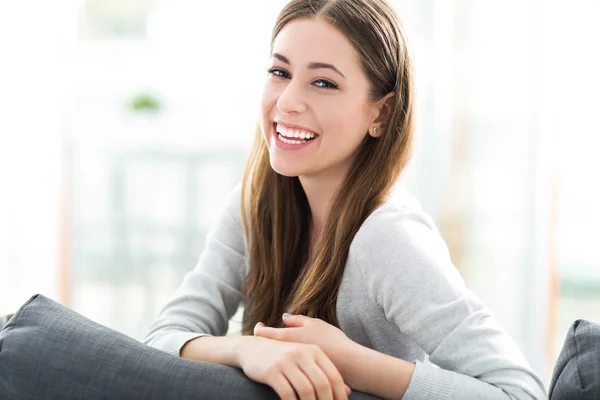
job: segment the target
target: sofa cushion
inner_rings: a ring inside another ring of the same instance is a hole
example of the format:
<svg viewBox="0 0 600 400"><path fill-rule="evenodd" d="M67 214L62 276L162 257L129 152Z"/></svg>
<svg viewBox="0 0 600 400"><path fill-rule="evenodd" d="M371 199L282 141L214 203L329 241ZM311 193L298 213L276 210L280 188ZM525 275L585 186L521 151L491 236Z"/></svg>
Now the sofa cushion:
<svg viewBox="0 0 600 400"><path fill-rule="evenodd" d="M93 322L71 310L41 295L36 295L23 305L0 333L0 398L25 400L36 399L260 399L278 398L271 388L248 379L240 369L180 358L152 348L124 335ZM369 399L373 397L359 393L352 393L350 399Z"/></svg>
<svg viewBox="0 0 600 400"><path fill-rule="evenodd" d="M550 400L568 400L572 399L583 400L600 399L600 323L586 320L576 320L569 330L552 376L549 393Z"/></svg>

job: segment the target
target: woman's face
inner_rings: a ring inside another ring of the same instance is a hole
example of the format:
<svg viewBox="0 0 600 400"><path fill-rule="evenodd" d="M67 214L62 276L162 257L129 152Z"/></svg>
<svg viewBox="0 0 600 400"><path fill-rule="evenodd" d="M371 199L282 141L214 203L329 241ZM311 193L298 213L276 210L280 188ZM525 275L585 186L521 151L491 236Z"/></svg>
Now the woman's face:
<svg viewBox="0 0 600 400"><path fill-rule="evenodd" d="M351 164L353 156L366 135L372 132L371 127L377 115L377 108L369 100L369 83L361 67L357 53L348 39L341 32L325 21L318 19L297 19L290 22L280 31L274 43L269 72L262 99L261 129L269 150L271 166L277 173L287 176L318 176L325 175L338 178L343 177Z"/></svg>

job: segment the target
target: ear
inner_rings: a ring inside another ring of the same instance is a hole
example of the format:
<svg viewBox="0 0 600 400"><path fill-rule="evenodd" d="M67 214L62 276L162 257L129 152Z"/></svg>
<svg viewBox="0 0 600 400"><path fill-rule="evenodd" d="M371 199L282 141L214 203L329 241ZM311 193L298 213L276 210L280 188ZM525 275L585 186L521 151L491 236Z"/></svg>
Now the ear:
<svg viewBox="0 0 600 400"><path fill-rule="evenodd" d="M389 93L385 96L374 105L374 111L375 117L369 128L369 134L373 137L380 137L385 127L389 121L395 100L395 93Z"/></svg>

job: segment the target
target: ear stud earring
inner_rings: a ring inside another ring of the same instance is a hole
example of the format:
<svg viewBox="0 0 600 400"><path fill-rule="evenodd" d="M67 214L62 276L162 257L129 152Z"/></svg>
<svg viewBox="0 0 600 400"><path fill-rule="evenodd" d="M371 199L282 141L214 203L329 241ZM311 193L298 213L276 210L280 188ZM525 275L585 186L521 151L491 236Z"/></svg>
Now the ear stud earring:
<svg viewBox="0 0 600 400"><path fill-rule="evenodd" d="M374 127L373 129L373 133L376 134L378 134L379 130L379 129L378 127Z"/></svg>

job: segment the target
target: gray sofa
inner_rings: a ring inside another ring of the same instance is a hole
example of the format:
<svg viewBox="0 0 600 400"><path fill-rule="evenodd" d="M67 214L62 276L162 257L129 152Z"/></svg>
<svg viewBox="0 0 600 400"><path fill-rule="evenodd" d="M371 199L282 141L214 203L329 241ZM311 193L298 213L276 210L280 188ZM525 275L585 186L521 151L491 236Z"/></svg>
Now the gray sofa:
<svg viewBox="0 0 600 400"><path fill-rule="evenodd" d="M225 366L183 359L149 347L131 338L98 324L43 296L35 295L19 309L0 333L0 400L101 399L221 399L242 400L277 399L276 394L271 388L248 379L241 370ZM374 399L364 393L352 392L350 399Z"/></svg>
<svg viewBox="0 0 600 400"><path fill-rule="evenodd" d="M41 295L36 295L23 305L0 332L0 400L69 399L228 399L236 400L277 399L275 393L267 386L251 381L237 368L182 359L151 348L126 336L102 326ZM549 393L549 400L600 400L600 323L578 319L571 326L553 373ZM374 399L366 394L353 392L350 399Z"/></svg>
<svg viewBox="0 0 600 400"><path fill-rule="evenodd" d="M600 400L600 323L584 320L577 320L571 326L554 369L549 392L549 400Z"/></svg>

